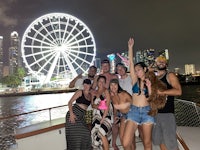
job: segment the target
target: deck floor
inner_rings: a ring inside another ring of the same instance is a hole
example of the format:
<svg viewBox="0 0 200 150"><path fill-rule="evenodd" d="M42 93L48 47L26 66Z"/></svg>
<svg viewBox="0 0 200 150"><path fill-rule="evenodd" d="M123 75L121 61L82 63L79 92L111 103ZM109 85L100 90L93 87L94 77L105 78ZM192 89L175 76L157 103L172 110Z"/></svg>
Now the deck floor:
<svg viewBox="0 0 200 150"><path fill-rule="evenodd" d="M136 150L144 150L143 144L140 138L136 136ZM117 142L118 147L120 150L124 150L120 142L119 138L118 137ZM160 146L157 146L153 145L153 150L160 150L159 147ZM111 146L109 150L114 150Z"/></svg>

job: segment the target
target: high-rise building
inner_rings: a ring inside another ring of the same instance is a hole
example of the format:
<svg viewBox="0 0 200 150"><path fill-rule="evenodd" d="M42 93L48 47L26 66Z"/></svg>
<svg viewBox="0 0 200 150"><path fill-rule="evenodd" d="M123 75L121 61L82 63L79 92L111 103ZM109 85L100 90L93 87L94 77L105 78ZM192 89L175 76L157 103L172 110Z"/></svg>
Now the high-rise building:
<svg viewBox="0 0 200 150"><path fill-rule="evenodd" d="M16 70L18 67L22 67L22 60L20 46L20 39L18 33L15 31L13 31L10 36L10 41L9 56L9 70L10 74L13 74Z"/></svg>
<svg viewBox="0 0 200 150"><path fill-rule="evenodd" d="M144 61L143 58L142 51L140 50L138 51L136 51L135 61L137 61L135 63L139 62L143 62Z"/></svg>
<svg viewBox="0 0 200 150"><path fill-rule="evenodd" d="M154 62L155 58L155 50L153 49L148 49L146 50L141 50L143 51L139 50L141 51L136 51L136 55L135 60L136 60L135 63L139 62L143 62L147 65L149 66L150 65Z"/></svg>
<svg viewBox="0 0 200 150"><path fill-rule="evenodd" d="M3 36L0 36L0 78L4 77L3 76Z"/></svg>
<svg viewBox="0 0 200 150"><path fill-rule="evenodd" d="M187 75L191 74L195 74L195 65L193 64L185 64L185 74Z"/></svg>
<svg viewBox="0 0 200 150"><path fill-rule="evenodd" d="M99 73L101 68L101 59L100 58L96 58L94 62L94 64L97 68L97 72Z"/></svg>
<svg viewBox="0 0 200 150"><path fill-rule="evenodd" d="M116 64L115 60L116 62L116 55L113 53L108 55L107 56L110 62L110 71L111 73L115 73L115 68Z"/></svg>
<svg viewBox="0 0 200 150"><path fill-rule="evenodd" d="M180 74L180 68L174 68L174 72L176 75Z"/></svg>

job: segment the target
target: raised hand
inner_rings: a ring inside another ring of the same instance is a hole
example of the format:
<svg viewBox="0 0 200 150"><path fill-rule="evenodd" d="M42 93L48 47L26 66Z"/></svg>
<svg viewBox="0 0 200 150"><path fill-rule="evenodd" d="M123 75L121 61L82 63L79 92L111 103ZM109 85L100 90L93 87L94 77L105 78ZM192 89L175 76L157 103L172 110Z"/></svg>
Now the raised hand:
<svg viewBox="0 0 200 150"><path fill-rule="evenodd" d="M134 44L134 39L133 38L129 38L128 45L129 50L133 48Z"/></svg>

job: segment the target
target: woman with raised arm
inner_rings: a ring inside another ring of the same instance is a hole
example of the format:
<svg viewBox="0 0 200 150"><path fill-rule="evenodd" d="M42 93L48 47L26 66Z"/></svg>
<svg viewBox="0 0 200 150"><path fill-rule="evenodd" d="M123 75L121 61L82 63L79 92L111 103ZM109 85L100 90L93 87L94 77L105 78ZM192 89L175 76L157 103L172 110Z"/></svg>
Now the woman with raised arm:
<svg viewBox="0 0 200 150"><path fill-rule="evenodd" d="M147 79L145 78L145 74L148 70L147 66L142 62L140 62L134 65L133 60L133 53L134 39L130 38L128 42L128 49L130 66L130 75L132 79L132 92L133 90L132 99L132 103L130 107L130 109L127 115L126 130L125 130L123 138L124 138L123 143L122 143L125 150L131 150L135 149L132 145L133 137L138 125L141 125L142 130L143 134L143 140L144 150L152 150L152 143L151 136L152 128L154 123L154 119L152 116L148 115L148 113L151 109L148 102L148 98L151 93L151 82Z"/></svg>

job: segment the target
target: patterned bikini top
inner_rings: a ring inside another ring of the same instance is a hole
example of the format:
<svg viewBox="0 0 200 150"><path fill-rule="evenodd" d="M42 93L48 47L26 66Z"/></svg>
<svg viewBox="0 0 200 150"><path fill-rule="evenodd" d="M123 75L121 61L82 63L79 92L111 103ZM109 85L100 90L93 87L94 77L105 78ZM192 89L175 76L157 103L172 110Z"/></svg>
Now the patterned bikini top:
<svg viewBox="0 0 200 150"><path fill-rule="evenodd" d="M133 85L132 89L133 93L139 93L139 87L137 82ZM148 89L146 88L143 89L144 95L147 95L148 93ZM141 92L142 92L142 91L141 90Z"/></svg>

